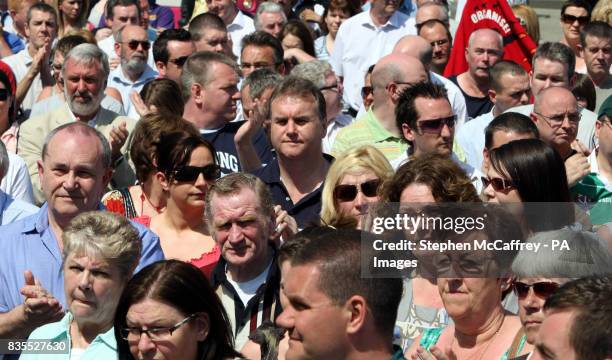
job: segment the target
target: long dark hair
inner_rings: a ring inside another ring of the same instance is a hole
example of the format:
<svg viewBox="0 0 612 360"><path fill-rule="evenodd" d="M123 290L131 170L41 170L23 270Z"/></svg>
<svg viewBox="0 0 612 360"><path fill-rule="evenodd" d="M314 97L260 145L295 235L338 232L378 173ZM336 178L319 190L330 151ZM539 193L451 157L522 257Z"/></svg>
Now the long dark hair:
<svg viewBox="0 0 612 360"><path fill-rule="evenodd" d="M490 151L490 163L493 169L512 180L520 196L523 203L553 203L558 202L571 203L571 199L566 174L564 162L556 150L546 143L538 139L523 139L510 142ZM526 208L531 211L524 215L532 231L541 231L557 229L572 222L574 218L573 207L559 205L555 206L533 205Z"/></svg>
<svg viewBox="0 0 612 360"><path fill-rule="evenodd" d="M172 180L174 171L188 164L192 153L197 147L204 146L210 152L213 159L213 163L217 165L216 152L212 144L205 140L198 134L191 131L177 131L161 135L156 149L157 169L165 175L167 179Z"/></svg>
<svg viewBox="0 0 612 360"><path fill-rule="evenodd" d="M129 349L128 342L121 337L120 330L126 326L126 315L131 306L146 299L150 299L158 301L175 308L185 316L195 313L206 313L209 318L209 332L207 338L203 341L198 343L198 360L212 360L241 357L239 353L234 350L234 346L230 323L227 315L218 297L201 271L193 265L177 260L166 260L154 263L144 268L129 281L121 296L114 319L114 329L118 350L118 358L122 360L134 359Z"/></svg>

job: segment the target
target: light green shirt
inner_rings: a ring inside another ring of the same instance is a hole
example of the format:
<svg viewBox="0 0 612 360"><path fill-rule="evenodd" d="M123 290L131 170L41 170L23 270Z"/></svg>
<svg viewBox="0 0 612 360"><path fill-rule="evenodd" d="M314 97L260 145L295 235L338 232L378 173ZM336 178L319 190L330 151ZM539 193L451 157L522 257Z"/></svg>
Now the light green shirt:
<svg viewBox="0 0 612 360"><path fill-rule="evenodd" d="M402 138L397 137L382 127L380 123L373 113L371 106L367 113L352 124L345 127L339 131L332 148L332 156L337 157L343 153L355 147L366 145L372 145L382 152L389 161L394 160L407 151L409 144Z"/></svg>
<svg viewBox="0 0 612 360"><path fill-rule="evenodd" d="M118 359L117 346L114 334L114 328L111 328L104 333L98 335L83 352L80 357L81 360L92 359ZM67 312L65 316L58 322L47 324L38 328L31 333L28 340L39 339L58 341L67 341L68 344L71 344L69 329L72 318L71 312ZM34 359L55 360L66 360L70 359L71 348L67 353L61 354L22 354L20 359L30 360Z"/></svg>

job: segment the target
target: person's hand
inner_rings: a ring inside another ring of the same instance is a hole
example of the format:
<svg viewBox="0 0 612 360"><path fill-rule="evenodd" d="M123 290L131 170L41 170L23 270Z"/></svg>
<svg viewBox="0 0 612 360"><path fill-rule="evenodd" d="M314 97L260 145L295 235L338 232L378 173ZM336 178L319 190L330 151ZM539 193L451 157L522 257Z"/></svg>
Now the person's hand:
<svg viewBox="0 0 612 360"><path fill-rule="evenodd" d="M272 239L279 245L281 244L281 240L284 241L292 237L298 232L298 228L296 220L291 216L286 211L282 209L280 205L276 205L274 208L275 216L275 222L276 226Z"/></svg>
<svg viewBox="0 0 612 360"><path fill-rule="evenodd" d="M50 42L51 41L47 40L44 46L40 47L32 59L32 63L30 67L33 74L38 74L45 66L48 67L49 63L49 58L51 51L51 47Z"/></svg>
<svg viewBox="0 0 612 360"><path fill-rule="evenodd" d="M150 108L146 105L138 92L134 91L133 90L130 94L130 98L133 105L137 113L142 117L146 116L152 112Z"/></svg>
<svg viewBox="0 0 612 360"><path fill-rule="evenodd" d="M578 140L576 138L571 144L571 148L575 150L579 153L583 154L585 156L589 156L590 154L590 152L588 148Z"/></svg>
<svg viewBox="0 0 612 360"><path fill-rule="evenodd" d="M112 159L115 160L121 156L121 149L127 140L129 133L127 129L126 121L122 121L117 128L113 126L110 132L110 137L109 141L112 155Z"/></svg>
<svg viewBox="0 0 612 360"><path fill-rule="evenodd" d="M300 14L299 16L302 21L307 22L315 22L319 23L322 21L322 17L316 13L316 12L311 9L304 9Z"/></svg>
<svg viewBox="0 0 612 360"><path fill-rule="evenodd" d="M586 156L579 152L571 156L565 160L565 166L568 185L570 188L580 181L584 177L589 174L590 170L590 166L587 160Z"/></svg>
<svg viewBox="0 0 612 360"><path fill-rule="evenodd" d="M65 315L61 305L58 300L45 289L43 288L38 279L35 279L31 271L28 270L24 272L25 284L19 291L25 298L23 305L23 311L24 319L29 326L33 327L37 327L47 323L58 321Z"/></svg>
<svg viewBox="0 0 612 360"><path fill-rule="evenodd" d="M116 56L109 59L109 66L111 70L113 70L117 68L120 64L120 60L119 57Z"/></svg>
<svg viewBox="0 0 612 360"><path fill-rule="evenodd" d="M101 28L96 31L95 38L98 41L100 41L110 36L112 36L112 29L108 28Z"/></svg>
<svg viewBox="0 0 612 360"><path fill-rule="evenodd" d="M245 122L237 131L235 135L234 139L236 143L246 143L252 141L253 138L257 130L261 128L263 124L264 118L258 110L260 103L259 99L254 99L253 104L253 109L249 111L249 116L245 116Z"/></svg>
<svg viewBox="0 0 612 360"><path fill-rule="evenodd" d="M411 357L412 360L456 360L455 356L450 357L444 354L440 349L435 346L432 346L429 351L428 351L422 347L418 348L416 353L412 354Z"/></svg>

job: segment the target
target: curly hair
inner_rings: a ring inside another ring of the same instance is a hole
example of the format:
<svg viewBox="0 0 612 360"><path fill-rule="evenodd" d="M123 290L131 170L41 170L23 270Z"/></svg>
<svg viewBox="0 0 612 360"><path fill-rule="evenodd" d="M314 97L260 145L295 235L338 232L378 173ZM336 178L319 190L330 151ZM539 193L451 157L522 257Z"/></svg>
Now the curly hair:
<svg viewBox="0 0 612 360"><path fill-rule="evenodd" d="M471 181L462 169L451 159L447 156L432 153L419 156L403 165L399 168L393 178L383 186L383 200L389 202L400 202L401 193L409 184L418 183L428 186L436 202L479 202L481 201Z"/></svg>

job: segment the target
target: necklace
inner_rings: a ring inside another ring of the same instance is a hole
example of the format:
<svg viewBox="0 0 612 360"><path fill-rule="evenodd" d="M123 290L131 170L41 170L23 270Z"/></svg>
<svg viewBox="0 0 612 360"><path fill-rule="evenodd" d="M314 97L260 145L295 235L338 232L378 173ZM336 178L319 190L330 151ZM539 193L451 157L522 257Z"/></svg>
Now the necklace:
<svg viewBox="0 0 612 360"><path fill-rule="evenodd" d="M494 341L499 333L503 325L505 318L503 315L501 323L493 335L487 342L487 344L482 352L480 352L480 356L477 357L478 360L482 360L482 359L484 355L487 351L490 346ZM478 352L473 353L475 354L469 356L466 360L470 360L475 358L478 354ZM455 342L455 336L453 336L453 339L451 343L451 349Z"/></svg>
<svg viewBox="0 0 612 360"><path fill-rule="evenodd" d="M141 203L141 216L144 215L144 205L145 201L159 214L163 210L165 206L156 206L152 204L148 197L146 197L144 189L141 184L141 193L140 197Z"/></svg>

